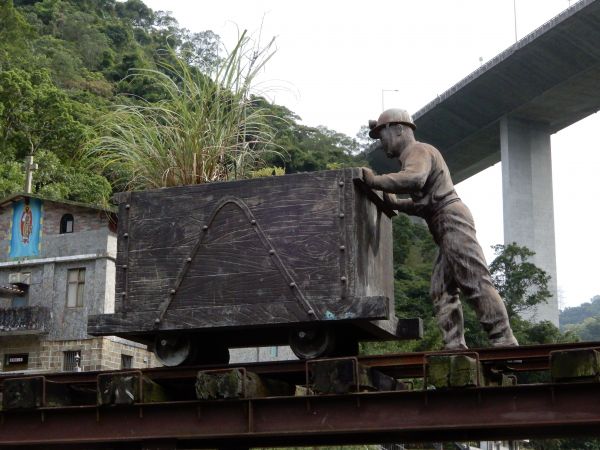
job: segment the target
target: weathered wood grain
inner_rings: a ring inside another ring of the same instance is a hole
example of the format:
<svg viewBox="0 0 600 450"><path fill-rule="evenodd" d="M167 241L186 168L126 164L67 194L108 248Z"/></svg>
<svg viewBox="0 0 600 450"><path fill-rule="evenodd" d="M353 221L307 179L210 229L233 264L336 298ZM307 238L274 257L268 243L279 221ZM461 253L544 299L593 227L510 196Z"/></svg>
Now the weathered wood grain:
<svg viewBox="0 0 600 450"><path fill-rule="evenodd" d="M295 301L293 290L279 272L275 267L271 270L229 274L202 276L187 276L178 290L170 307L171 311L179 307L194 306L199 307L212 306L224 306L240 304L254 304L281 301Z"/></svg>
<svg viewBox="0 0 600 450"><path fill-rule="evenodd" d="M117 314L111 318L90 318L89 332L93 334L106 334L111 331L118 334L153 333L159 330L202 330L232 327L267 327L308 321L307 312L314 308L319 320L343 321L364 319L370 324L362 328L377 337L394 335L398 323L393 316L393 294L391 221L376 203L355 185L354 179L361 176L360 168L304 174L136 192L121 197L121 209L127 201L126 230L120 230L117 260Z"/></svg>
<svg viewBox="0 0 600 450"><path fill-rule="evenodd" d="M277 303L240 304L229 306L192 307L167 310L163 321L158 329L163 330L206 330L233 327L250 327L308 323L310 321L301 306L296 301ZM101 315L91 315L88 320L88 330L89 334L104 335L118 333L153 332L157 331L154 321L157 315L157 309L144 311L135 311ZM342 311L333 304L316 303L315 307L325 316L325 320L333 322L382 319L388 316L389 312L387 299L383 297L377 297L352 302L353 308L344 305ZM261 319L257 325L257 317ZM231 337L235 340L235 332Z"/></svg>
<svg viewBox="0 0 600 450"><path fill-rule="evenodd" d="M271 177L223 183L212 183L201 185L185 186L142 192L135 192L131 194L131 220L137 220L142 219L194 217L200 220L206 215L226 196L236 196L245 201L251 209L259 211L271 211L283 206L306 205L313 208L317 211L319 207L313 200L322 200L330 197L330 193L337 193L337 171L326 171L307 174L295 174L284 177Z"/></svg>

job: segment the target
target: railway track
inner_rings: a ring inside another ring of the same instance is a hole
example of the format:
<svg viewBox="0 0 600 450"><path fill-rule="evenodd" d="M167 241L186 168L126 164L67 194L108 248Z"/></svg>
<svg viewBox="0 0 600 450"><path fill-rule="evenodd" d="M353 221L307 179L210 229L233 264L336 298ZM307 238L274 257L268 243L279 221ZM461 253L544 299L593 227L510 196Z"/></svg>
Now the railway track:
<svg viewBox="0 0 600 450"><path fill-rule="evenodd" d="M343 393L316 393L309 379L316 366L325 364L328 360L251 363L241 366L214 366L146 369L112 372L46 373L16 377L0 376L5 408L0 413L0 448L39 449L135 449L217 448L315 445L360 443L494 439L600 435L600 386L595 377L563 382L502 386L476 385L451 389L375 389L360 377L367 371L381 373L387 379L423 378L428 362L434 357L455 355L472 357L481 366L511 373L549 370L551 355L583 351L595 355L600 342L482 349L447 353L408 353L335 359L332 364L350 364L355 382ZM242 390L231 398L198 399L198 380L238 372L254 384L244 381ZM303 385L304 392L295 395L251 394L250 387L263 387L262 379L275 379L279 383ZM38 400L24 404L27 394ZM7 397L15 401L7 409Z"/></svg>
<svg viewBox="0 0 600 450"><path fill-rule="evenodd" d="M582 343L572 343L550 344L514 347L471 349L467 353L476 352L479 356L479 360L485 364L491 364L504 365L515 372L544 371L549 370L549 357L552 352L600 347L600 342L584 342ZM306 362L296 360L237 364L225 366L214 366L166 367L139 369L144 375L154 380L176 380L195 379L198 370L220 369L243 366L248 370L262 375L289 378L302 380L306 369ZM378 369L387 374L396 378L410 378L422 376L425 357L432 352L411 352L380 355L359 356L358 360L361 364ZM17 376L36 376L43 375L47 380L63 383L96 383L100 371L90 371L86 372L61 372L26 375L26 374L0 373L0 391L2 388L3 380ZM447 352L455 355L462 352Z"/></svg>

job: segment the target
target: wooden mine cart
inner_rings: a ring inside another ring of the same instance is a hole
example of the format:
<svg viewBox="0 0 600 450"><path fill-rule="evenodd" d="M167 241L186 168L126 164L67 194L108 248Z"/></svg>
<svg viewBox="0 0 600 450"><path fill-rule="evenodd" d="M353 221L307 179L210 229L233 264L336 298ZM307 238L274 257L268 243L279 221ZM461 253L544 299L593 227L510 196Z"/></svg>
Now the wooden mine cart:
<svg viewBox="0 0 600 450"><path fill-rule="evenodd" d="M417 320L398 320L394 315L393 294L391 210L362 182L360 169L336 170L118 194L119 212L115 313L90 316L87 329L90 335L114 335L153 345L156 354L167 365L195 362L225 362L228 358L228 348L288 344L300 358L356 353L359 340L383 340L419 337L421 323Z"/></svg>

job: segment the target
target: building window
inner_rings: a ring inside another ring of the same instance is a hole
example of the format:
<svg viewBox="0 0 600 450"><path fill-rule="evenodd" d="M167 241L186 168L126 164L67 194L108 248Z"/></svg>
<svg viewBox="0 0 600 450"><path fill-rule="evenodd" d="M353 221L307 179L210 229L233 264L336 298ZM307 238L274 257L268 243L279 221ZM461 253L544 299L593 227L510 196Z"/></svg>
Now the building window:
<svg viewBox="0 0 600 450"><path fill-rule="evenodd" d="M133 356L129 355L121 354L121 369L129 369L133 367Z"/></svg>
<svg viewBox="0 0 600 450"><path fill-rule="evenodd" d="M24 354L6 354L4 357L4 371L15 371L26 370L28 367L28 354L26 353Z"/></svg>
<svg viewBox="0 0 600 450"><path fill-rule="evenodd" d="M72 269L68 270L67 287L67 307L79 307L83 306L83 300L85 281L85 268L80 268L76 269Z"/></svg>
<svg viewBox="0 0 600 450"><path fill-rule="evenodd" d="M63 371L81 371L81 353L78 349L77 351L64 351Z"/></svg>
<svg viewBox="0 0 600 450"><path fill-rule="evenodd" d="M74 219L72 215L70 214L65 214L61 217L60 226L60 234L71 233L73 232L74 223Z"/></svg>

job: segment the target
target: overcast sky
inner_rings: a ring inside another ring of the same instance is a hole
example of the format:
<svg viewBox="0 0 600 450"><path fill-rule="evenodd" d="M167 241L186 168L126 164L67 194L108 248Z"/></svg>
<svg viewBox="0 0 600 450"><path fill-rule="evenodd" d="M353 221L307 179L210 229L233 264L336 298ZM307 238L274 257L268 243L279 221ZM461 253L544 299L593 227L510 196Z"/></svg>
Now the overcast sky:
<svg viewBox="0 0 600 450"><path fill-rule="evenodd" d="M276 36L277 52L261 76L260 88L275 102L286 106L300 116L306 125L321 125L354 136L369 119L376 119L383 108L401 107L413 113L487 61L515 42L515 3L517 38L521 38L575 2L566 0L402 0L370 2L319 0L304 0L300 2L265 0L246 1L144 0L152 9L170 11L182 26L194 31L213 30L230 48L239 30L246 29L265 42ZM596 114L552 136L552 155L559 297L561 307L577 305L600 293L600 212L600 147L597 131L600 127L600 115ZM489 262L493 256L490 246L503 241L501 178L501 167L497 165L457 185L457 191L473 212L480 240Z"/></svg>

